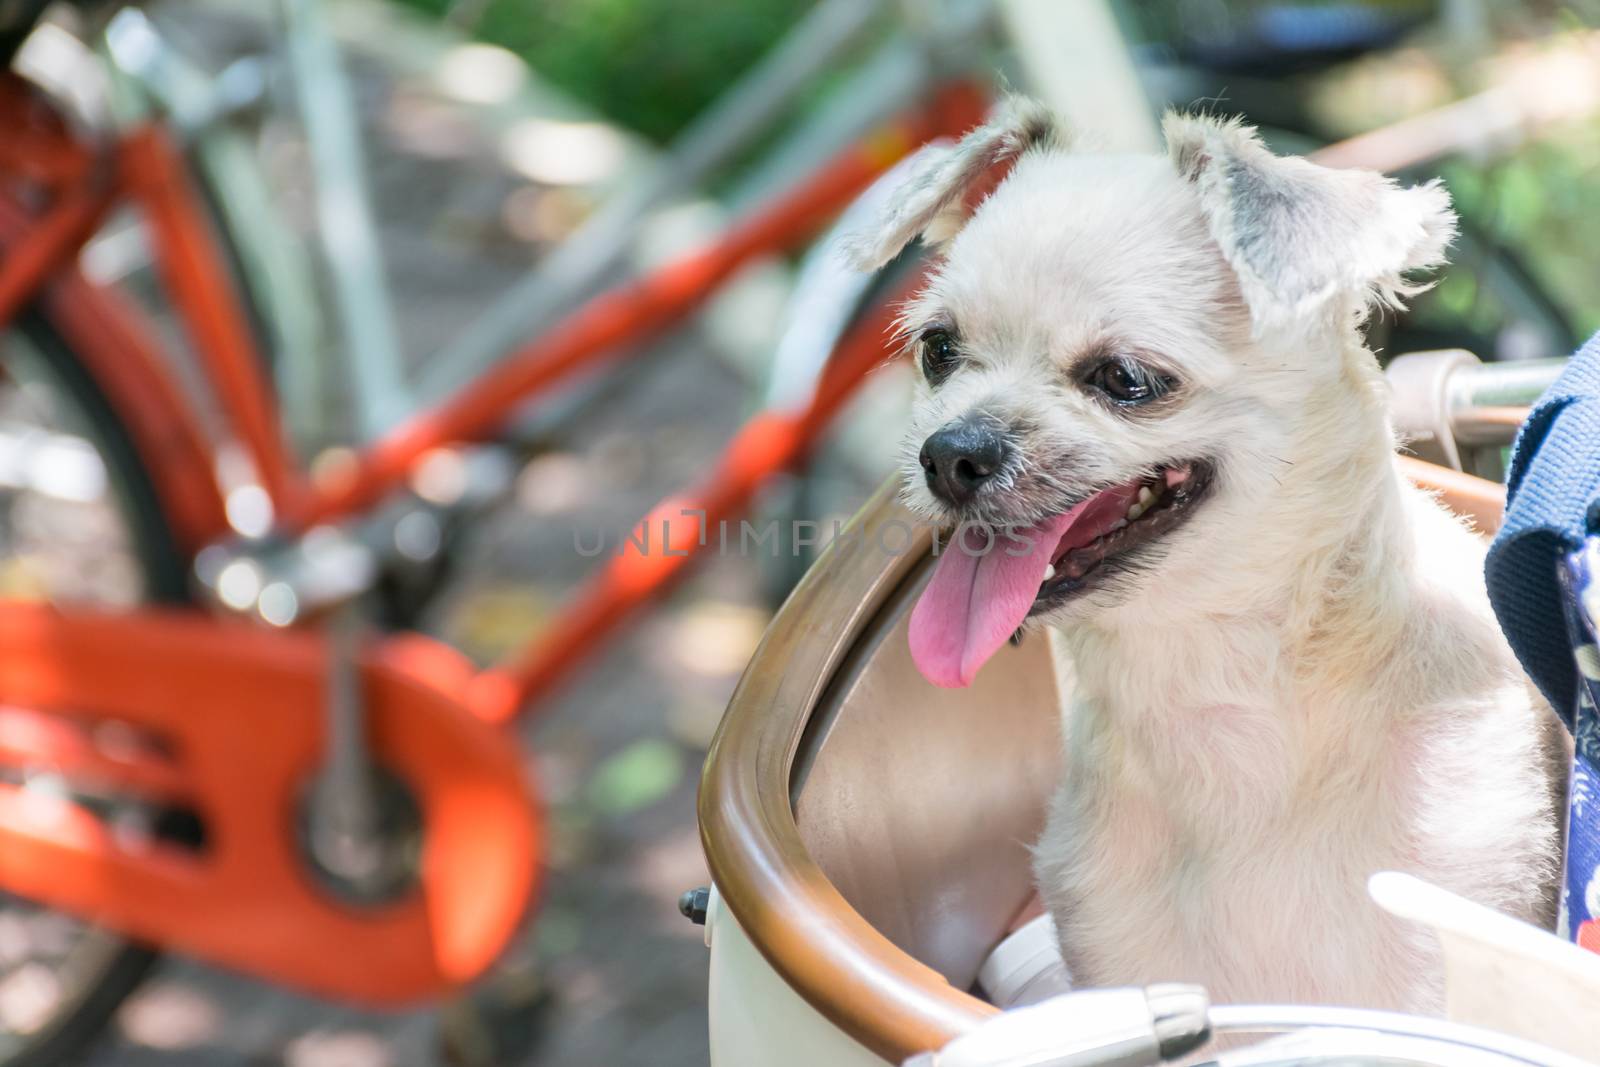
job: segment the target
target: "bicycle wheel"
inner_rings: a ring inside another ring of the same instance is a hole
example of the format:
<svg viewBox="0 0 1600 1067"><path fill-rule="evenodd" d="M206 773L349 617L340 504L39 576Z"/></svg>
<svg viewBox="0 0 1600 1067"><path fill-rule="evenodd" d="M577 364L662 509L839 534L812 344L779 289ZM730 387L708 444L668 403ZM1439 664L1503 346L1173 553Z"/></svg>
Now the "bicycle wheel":
<svg viewBox="0 0 1600 1067"><path fill-rule="evenodd" d="M45 316L33 311L0 331L0 596L122 608L149 601L177 602L185 598L184 564L126 430L85 368ZM103 928L20 898L0 894L0 1067L36 1067L75 1062L150 968L155 951ZM0 782L63 793L106 814L120 814L129 804L116 798L86 796L44 767L0 767Z"/></svg>

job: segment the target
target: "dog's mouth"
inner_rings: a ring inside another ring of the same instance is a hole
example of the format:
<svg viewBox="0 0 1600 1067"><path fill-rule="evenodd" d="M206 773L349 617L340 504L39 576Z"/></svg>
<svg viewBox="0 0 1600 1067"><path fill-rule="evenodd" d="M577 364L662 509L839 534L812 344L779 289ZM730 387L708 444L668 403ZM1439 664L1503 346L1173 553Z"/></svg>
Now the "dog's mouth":
<svg viewBox="0 0 1600 1067"><path fill-rule="evenodd" d="M1154 475L1101 490L1087 501L1087 506L1064 530L1052 554L1029 614L1044 613L1091 588L1105 573L1131 562L1136 553L1184 523L1211 485L1211 465L1203 461L1190 461L1157 469Z"/></svg>
<svg viewBox="0 0 1600 1067"><path fill-rule="evenodd" d="M1065 511L1025 529L996 533L962 528L941 552L934 573L914 608L910 622L911 653L920 671L935 685L968 686L980 667L1032 615L1053 610L1089 589L1116 570L1136 566L1142 551L1184 523L1212 486L1213 466L1204 460L1191 460L1164 465L1137 479L1102 488Z"/></svg>

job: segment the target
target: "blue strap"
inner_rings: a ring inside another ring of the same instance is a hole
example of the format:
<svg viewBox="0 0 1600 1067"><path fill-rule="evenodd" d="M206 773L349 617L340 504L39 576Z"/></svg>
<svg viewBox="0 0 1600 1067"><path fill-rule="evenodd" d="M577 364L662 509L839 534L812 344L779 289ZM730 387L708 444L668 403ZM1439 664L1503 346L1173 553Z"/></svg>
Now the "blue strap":
<svg viewBox="0 0 1600 1067"><path fill-rule="evenodd" d="M1573 674L1577 696L1573 707L1574 761L1569 782L1566 846L1561 899L1561 931L1570 938L1600 952L1600 648L1595 644L1600 627L1600 537L1590 536L1581 548L1566 557L1561 573L1571 645L1576 668Z"/></svg>

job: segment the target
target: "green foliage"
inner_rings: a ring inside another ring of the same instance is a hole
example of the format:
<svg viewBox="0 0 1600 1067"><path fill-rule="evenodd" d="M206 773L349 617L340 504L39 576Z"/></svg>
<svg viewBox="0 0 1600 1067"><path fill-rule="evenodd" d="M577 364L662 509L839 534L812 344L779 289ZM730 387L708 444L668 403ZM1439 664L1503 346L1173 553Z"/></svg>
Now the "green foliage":
<svg viewBox="0 0 1600 1067"><path fill-rule="evenodd" d="M478 4L461 0L398 0L436 16L467 14L475 37L518 53L544 78L613 119L657 141L666 142L773 45L810 5L812 0L489 0Z"/></svg>
<svg viewBox="0 0 1600 1067"><path fill-rule="evenodd" d="M1600 241L1600 124L1592 121L1563 128L1488 166L1458 160L1445 167L1444 174L1458 209L1491 237L1516 251L1545 292L1568 314L1580 336L1600 329L1600 264L1594 252ZM1465 311L1477 312L1476 295L1464 278L1452 293L1442 286L1440 295L1447 306L1452 299Z"/></svg>

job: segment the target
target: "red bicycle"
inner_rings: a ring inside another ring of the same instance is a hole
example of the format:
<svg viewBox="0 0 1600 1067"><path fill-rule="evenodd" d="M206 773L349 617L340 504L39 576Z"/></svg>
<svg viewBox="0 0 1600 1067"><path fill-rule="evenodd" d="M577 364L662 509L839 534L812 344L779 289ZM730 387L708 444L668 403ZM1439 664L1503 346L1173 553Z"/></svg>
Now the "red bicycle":
<svg viewBox="0 0 1600 1067"><path fill-rule="evenodd" d="M535 642L485 671L419 634L360 635L351 606L383 563L369 549L385 503L437 448L494 437L516 409L587 369L620 359L685 318L753 258L802 246L896 161L929 139L958 136L983 117L987 87L962 76L942 81L923 103L881 125L696 252L586 301L444 401L404 419L336 472L310 471L290 445L245 304L175 131L158 115L106 130L85 129L35 84L9 71L0 84L0 340L5 370L0 439L15 460L1 476L12 556L0 580L0 736L0 887L23 899L85 920L51 963L64 991L0 1045L0 1062L52 1061L102 1022L160 945L316 993L380 1006L430 999L478 975L505 945L538 889L543 835L536 795L505 724L545 695L631 613L658 595L770 477L800 465L862 380L885 359L892 300L854 325L800 401L752 416L703 480L658 505ZM111 213L128 206L142 214L166 302L194 352L199 382L180 382L159 331L126 295L84 276L79 254ZM240 511L274 516L268 536L240 536ZM197 586L220 611L190 605Z"/></svg>
<svg viewBox="0 0 1600 1067"><path fill-rule="evenodd" d="M396 542L390 500L441 447L494 438L519 406L669 330L755 257L798 248L919 144L963 133L983 117L990 87L959 65L912 83L916 101L749 213L709 245L637 280L588 298L444 400L405 418L336 467L309 468L290 444L249 313L174 125L161 113L96 129L74 120L50 94L12 70L0 83L0 542L0 888L29 903L41 925L72 921L43 964L59 991L0 1037L0 1063L56 1062L101 1024L161 946L319 994L380 1006L431 999L481 974L507 942L539 888L543 835L537 799L506 724L544 697L616 627L678 577L771 477L802 465L861 382L887 358L895 301L917 284L913 270L856 316L798 397L749 418L702 481L659 503L532 644L481 672L450 648L412 633L364 634L357 605ZM85 276L79 254L112 212L128 206L142 214L167 305L192 346L198 374L181 381L159 331L125 294ZM865 21L849 2L830 0L802 35L805 63L781 53L766 110L769 114ZM1381 141L1346 146L1342 157L1382 165ZM0 40L18 40L44 5L27 3ZM760 124L747 115L729 123L747 133Z"/></svg>

